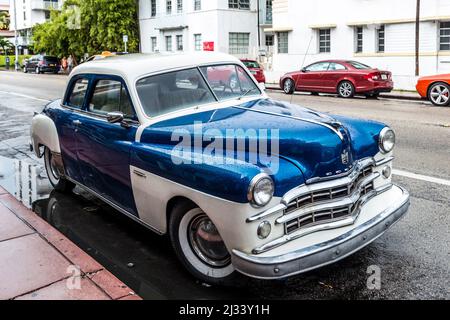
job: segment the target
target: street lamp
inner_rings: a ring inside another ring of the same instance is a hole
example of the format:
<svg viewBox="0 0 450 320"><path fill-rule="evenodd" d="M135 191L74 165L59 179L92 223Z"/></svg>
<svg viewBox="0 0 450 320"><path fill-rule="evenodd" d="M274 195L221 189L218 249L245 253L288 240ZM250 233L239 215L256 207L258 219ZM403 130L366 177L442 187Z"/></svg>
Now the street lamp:
<svg viewBox="0 0 450 320"><path fill-rule="evenodd" d="M14 23L15 41L15 70L18 71L19 69L19 58L18 46L18 42L17 23L17 15L16 4L16 0L14 0Z"/></svg>

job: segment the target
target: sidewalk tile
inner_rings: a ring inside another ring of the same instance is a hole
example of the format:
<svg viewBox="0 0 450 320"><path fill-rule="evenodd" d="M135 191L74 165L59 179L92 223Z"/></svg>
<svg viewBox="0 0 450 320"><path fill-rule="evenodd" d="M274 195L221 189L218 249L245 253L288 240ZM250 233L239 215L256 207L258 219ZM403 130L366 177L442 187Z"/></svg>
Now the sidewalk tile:
<svg viewBox="0 0 450 320"><path fill-rule="evenodd" d="M103 292L93 283L88 279L82 278L80 282L80 289L69 289L67 285L68 279L64 279L53 284L47 287L43 288L31 293L16 298L16 300L110 300L110 298ZM69 279L69 285L73 283L73 280Z"/></svg>
<svg viewBox="0 0 450 320"><path fill-rule="evenodd" d="M91 257L54 228L31 211L26 208L17 200L13 196L9 195L0 195L0 201L7 207L17 215L23 219L34 228L62 253L75 265L79 266L83 273L91 273L103 269L103 267Z"/></svg>
<svg viewBox="0 0 450 320"><path fill-rule="evenodd" d="M34 231L18 218L7 208L2 204L0 202L0 241L2 241L34 233Z"/></svg>
<svg viewBox="0 0 450 320"><path fill-rule="evenodd" d="M0 273L2 281L0 283L0 299L10 299L45 286L62 279L68 276L67 269L70 265L68 261L38 235L34 234L10 240L0 242Z"/></svg>
<svg viewBox="0 0 450 320"><path fill-rule="evenodd" d="M107 270L102 270L89 277L94 282L108 294L113 299L119 299L119 298L134 294L134 292L128 287Z"/></svg>

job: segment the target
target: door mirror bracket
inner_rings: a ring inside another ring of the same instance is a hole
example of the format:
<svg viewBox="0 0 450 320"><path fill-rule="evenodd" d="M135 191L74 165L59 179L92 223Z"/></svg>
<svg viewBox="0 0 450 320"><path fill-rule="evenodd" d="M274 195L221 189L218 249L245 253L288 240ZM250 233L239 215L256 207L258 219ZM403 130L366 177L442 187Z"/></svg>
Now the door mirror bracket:
<svg viewBox="0 0 450 320"><path fill-rule="evenodd" d="M119 123L123 122L124 118L124 114L121 112L108 112L106 116L108 122L113 124L115 123Z"/></svg>

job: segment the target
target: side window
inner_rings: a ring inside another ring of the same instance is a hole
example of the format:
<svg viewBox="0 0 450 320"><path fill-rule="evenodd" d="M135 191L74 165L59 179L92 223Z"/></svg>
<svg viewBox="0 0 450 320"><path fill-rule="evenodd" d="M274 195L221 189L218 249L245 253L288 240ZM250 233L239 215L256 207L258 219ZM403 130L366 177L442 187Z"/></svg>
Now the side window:
<svg viewBox="0 0 450 320"><path fill-rule="evenodd" d="M342 65L338 63L330 63L328 70L329 71L339 71L346 70L345 66Z"/></svg>
<svg viewBox="0 0 450 320"><path fill-rule="evenodd" d="M67 104L71 107L78 108L82 108L83 104L86 94L89 82L89 80L84 78L77 79L73 86L70 95L67 100Z"/></svg>
<svg viewBox="0 0 450 320"><path fill-rule="evenodd" d="M317 63L309 66L305 69L308 71L313 72L327 71L330 63L328 62L320 62L322 63Z"/></svg>
<svg viewBox="0 0 450 320"><path fill-rule="evenodd" d="M130 99L125 88L120 81L110 80L99 80L96 84L89 106L89 111L100 114L105 115L110 112L116 112L114 111L122 112L125 116L127 118L135 119L135 114L131 104Z"/></svg>

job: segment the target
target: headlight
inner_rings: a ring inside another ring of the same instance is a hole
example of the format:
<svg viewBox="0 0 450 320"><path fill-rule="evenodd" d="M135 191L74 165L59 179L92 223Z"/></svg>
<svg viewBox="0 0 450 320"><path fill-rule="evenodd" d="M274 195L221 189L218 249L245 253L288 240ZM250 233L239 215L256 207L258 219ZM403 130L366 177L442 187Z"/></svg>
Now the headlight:
<svg viewBox="0 0 450 320"><path fill-rule="evenodd" d="M272 179L268 175L263 173L256 176L251 182L249 188L248 195L248 199L252 204L257 206L262 207L268 204L272 198L274 193L274 184Z"/></svg>
<svg viewBox="0 0 450 320"><path fill-rule="evenodd" d="M387 127L386 127L380 132L379 143L379 147L382 153L387 153L391 152L394 148L396 140L396 138L395 134L393 130Z"/></svg>

